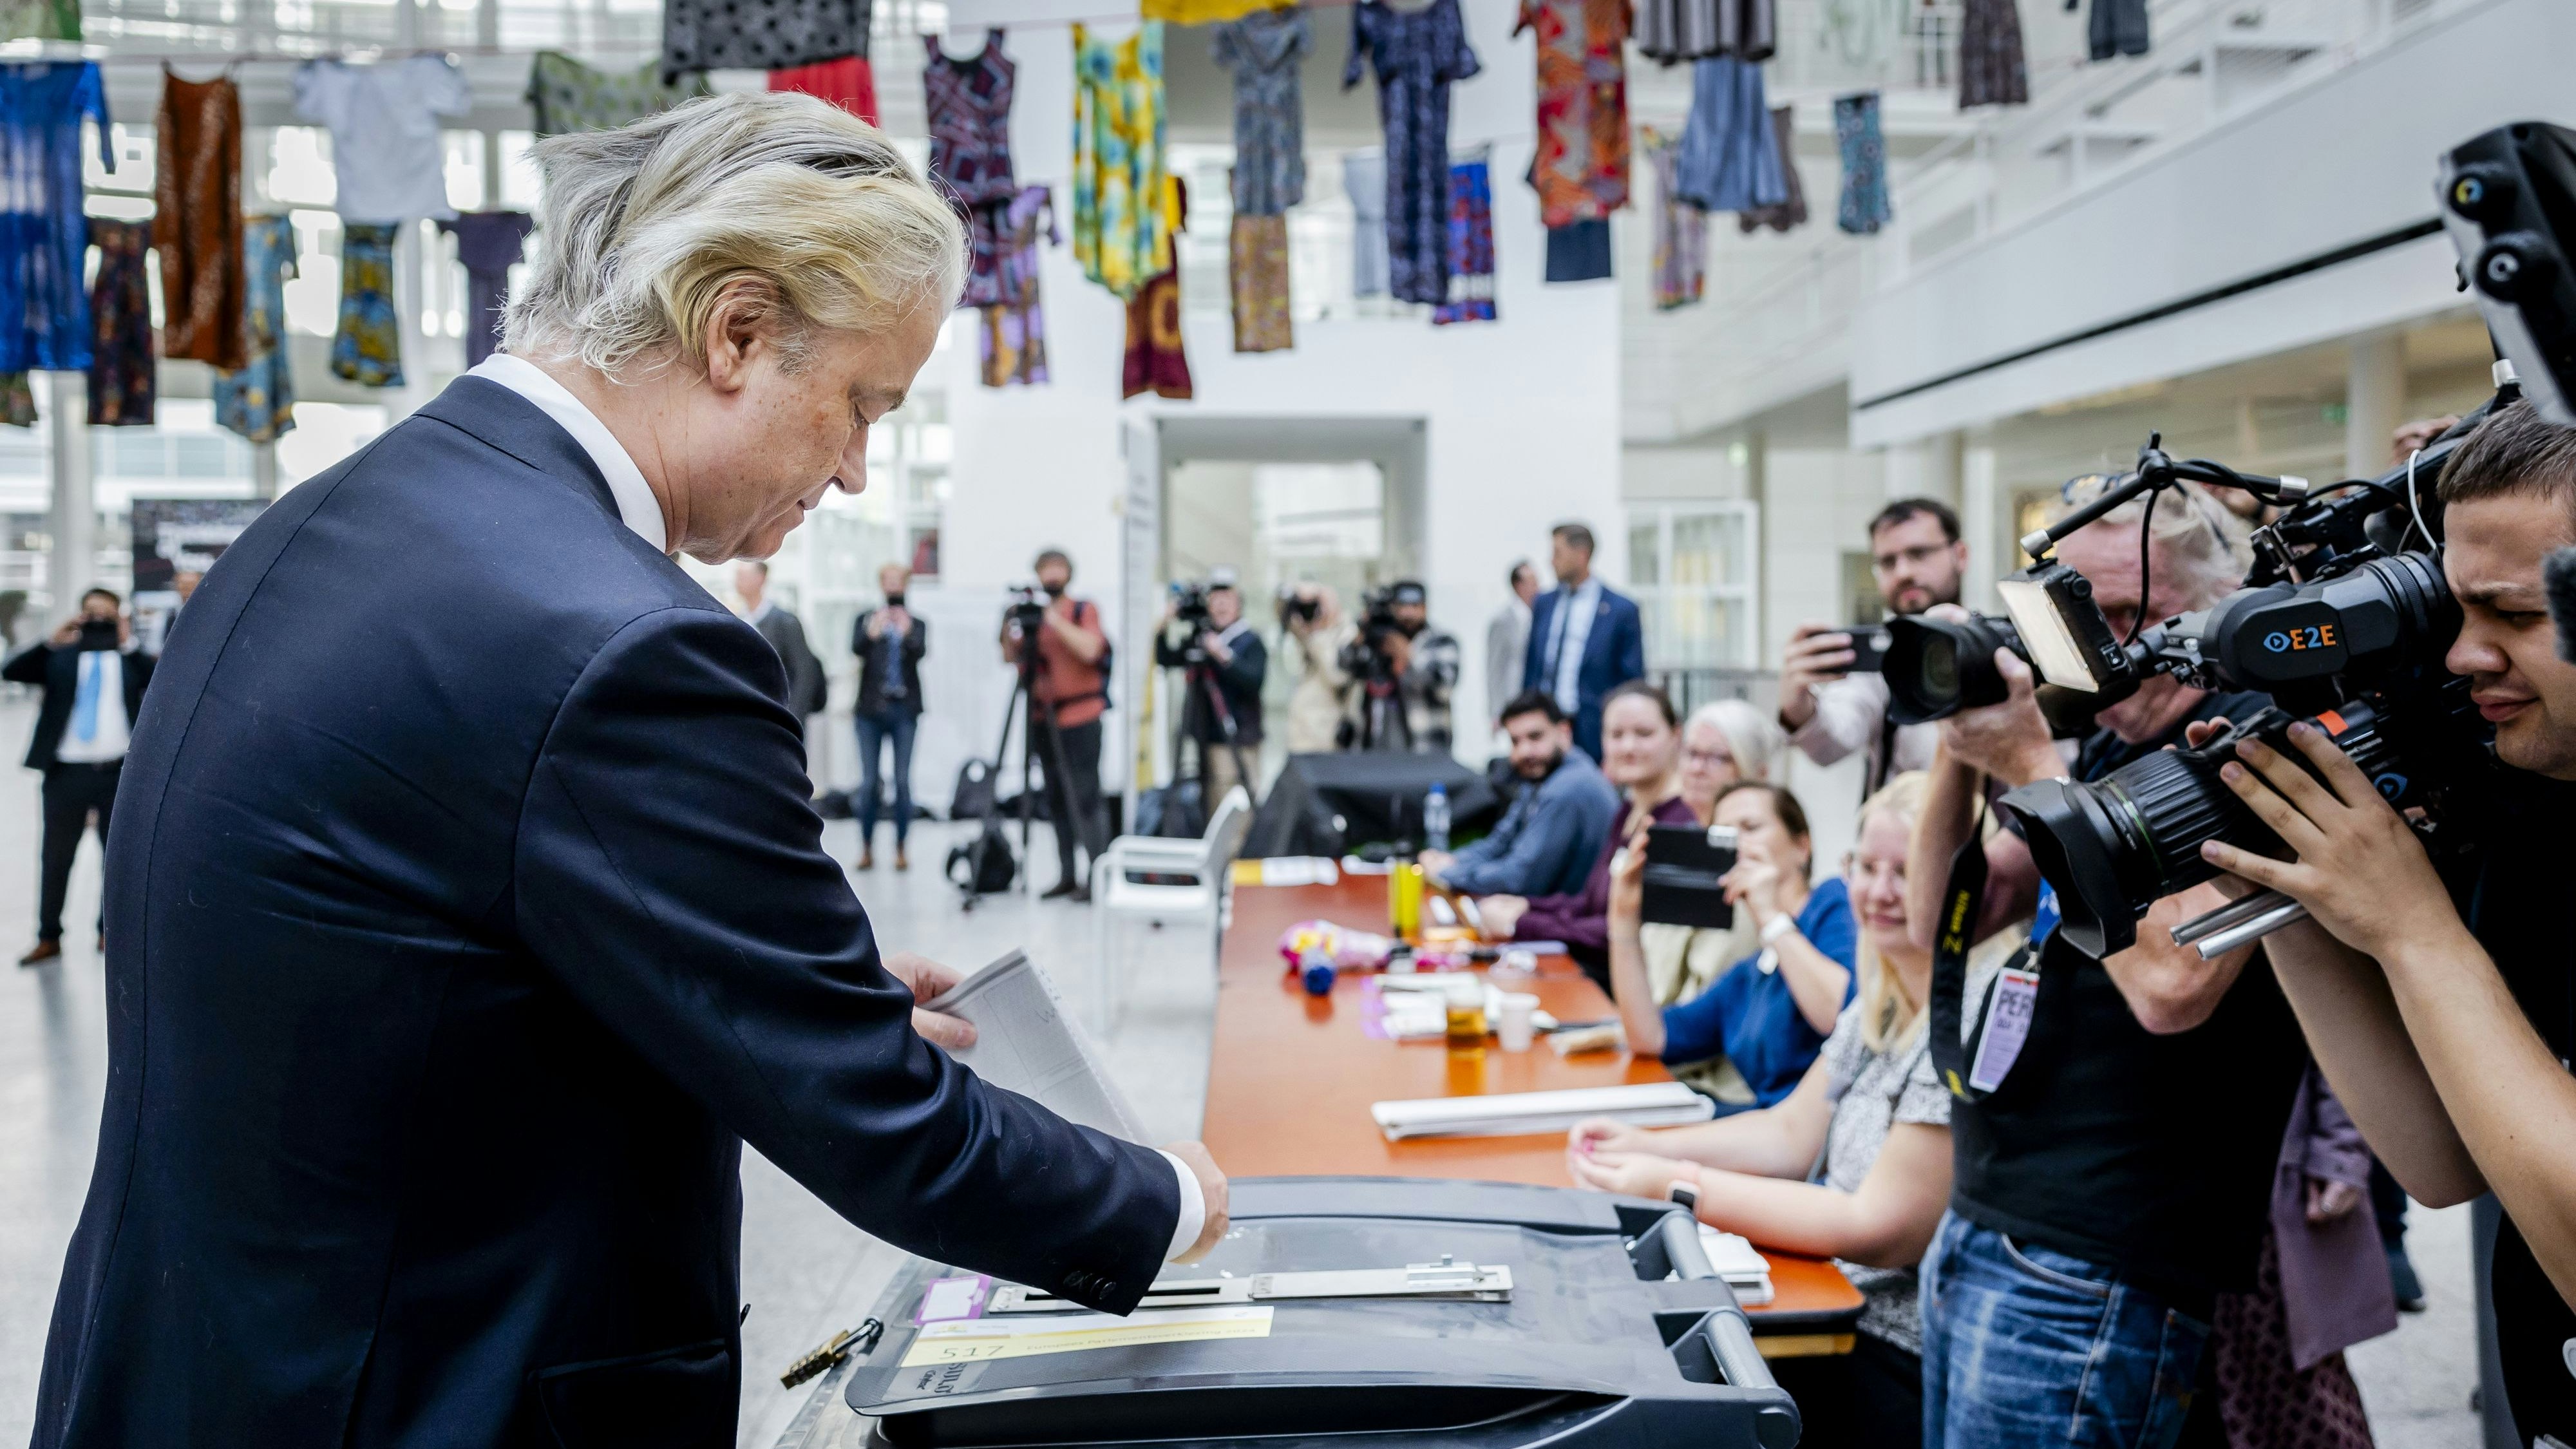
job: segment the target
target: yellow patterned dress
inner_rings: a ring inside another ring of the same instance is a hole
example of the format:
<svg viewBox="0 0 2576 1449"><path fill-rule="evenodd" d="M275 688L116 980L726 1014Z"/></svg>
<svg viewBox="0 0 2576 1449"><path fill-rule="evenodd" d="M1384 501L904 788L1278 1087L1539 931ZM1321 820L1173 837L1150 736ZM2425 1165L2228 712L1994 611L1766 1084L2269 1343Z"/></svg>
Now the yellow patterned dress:
<svg viewBox="0 0 2576 1449"><path fill-rule="evenodd" d="M1164 113L1163 26L1148 20L1125 42L1103 42L1087 26L1073 26L1075 90L1072 248L1086 275L1122 299L1133 299L1150 279L1172 268L1172 229L1159 202L1167 192Z"/></svg>

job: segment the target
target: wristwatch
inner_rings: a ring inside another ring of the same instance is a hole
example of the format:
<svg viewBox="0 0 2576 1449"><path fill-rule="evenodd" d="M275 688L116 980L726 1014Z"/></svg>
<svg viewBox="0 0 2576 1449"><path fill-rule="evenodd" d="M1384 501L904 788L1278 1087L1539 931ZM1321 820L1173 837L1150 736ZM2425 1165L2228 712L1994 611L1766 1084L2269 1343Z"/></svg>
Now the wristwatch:
<svg viewBox="0 0 2576 1449"><path fill-rule="evenodd" d="M1668 1199L1695 1215L1698 1196L1698 1189L1695 1181L1687 1179L1675 1179L1668 1188Z"/></svg>

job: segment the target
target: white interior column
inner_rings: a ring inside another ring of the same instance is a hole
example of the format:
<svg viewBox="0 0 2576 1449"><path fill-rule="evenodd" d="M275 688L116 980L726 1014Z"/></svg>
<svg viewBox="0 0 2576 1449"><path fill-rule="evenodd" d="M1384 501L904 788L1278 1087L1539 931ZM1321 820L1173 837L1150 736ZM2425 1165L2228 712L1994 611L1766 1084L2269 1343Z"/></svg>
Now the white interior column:
<svg viewBox="0 0 2576 1449"><path fill-rule="evenodd" d="M1989 609L1995 606L1995 580L2021 563L2020 555L2002 535L2005 526L1998 497L1997 454L1992 429L1982 427L1966 431L1960 454L1960 484L1958 510L1963 538L1968 542L1970 551L1962 598L1972 607Z"/></svg>
<svg viewBox="0 0 2576 1449"><path fill-rule="evenodd" d="M2391 333L2357 339L2349 347L2346 411L2346 477L2374 478L2388 468L2390 441L2395 430L2405 419L2406 383L2402 337Z"/></svg>
<svg viewBox="0 0 2576 1449"><path fill-rule="evenodd" d="M42 405L48 431L51 492L47 626L71 615L81 594L97 581L97 513L87 425L85 375L75 372L49 371L40 373L45 389Z"/></svg>
<svg viewBox="0 0 2576 1449"><path fill-rule="evenodd" d="M254 497L274 500L279 494L279 476L276 443L272 441L251 444L251 471Z"/></svg>

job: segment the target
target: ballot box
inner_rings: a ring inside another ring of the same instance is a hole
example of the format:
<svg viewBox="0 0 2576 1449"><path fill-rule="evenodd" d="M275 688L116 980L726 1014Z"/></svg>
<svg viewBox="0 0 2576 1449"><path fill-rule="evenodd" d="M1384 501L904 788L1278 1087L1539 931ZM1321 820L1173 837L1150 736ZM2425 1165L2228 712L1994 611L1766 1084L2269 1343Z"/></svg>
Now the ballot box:
<svg viewBox="0 0 2576 1449"><path fill-rule="evenodd" d="M1143 1443L1344 1446L1694 1445L1694 1449L1789 1449L1800 1433L1797 1407L1771 1380L1740 1307L1708 1262L1691 1216L1669 1205L1553 1187L1393 1178L1295 1177L1235 1181L1231 1232L1204 1263L1166 1268L1136 1314L1112 1318L1030 1289L919 1260L900 1272L845 1358L824 1374L781 1449L894 1449Z"/></svg>

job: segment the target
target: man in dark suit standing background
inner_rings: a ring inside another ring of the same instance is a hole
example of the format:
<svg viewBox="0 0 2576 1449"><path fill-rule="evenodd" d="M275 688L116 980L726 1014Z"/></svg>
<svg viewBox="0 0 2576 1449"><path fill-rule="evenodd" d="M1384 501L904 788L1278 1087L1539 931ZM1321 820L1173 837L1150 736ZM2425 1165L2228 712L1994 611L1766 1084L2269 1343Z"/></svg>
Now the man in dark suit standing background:
<svg viewBox="0 0 2576 1449"><path fill-rule="evenodd" d="M734 589L742 604L744 618L771 645L785 667L788 683L787 698L801 734L808 719L824 710L829 695L825 669L811 647L799 616L768 596L769 567L764 561L748 560L735 566Z"/></svg>
<svg viewBox="0 0 2576 1449"><path fill-rule="evenodd" d="M33 967L59 957L68 884L81 838L93 815L104 853L130 735L153 670L154 658L137 649L118 594L100 587L84 595L79 615L0 667L0 679L43 686L42 703L24 764L43 773L38 940L18 964Z"/></svg>
<svg viewBox="0 0 2576 1449"><path fill-rule="evenodd" d="M821 834L779 655L672 562L767 556L832 487L863 489L868 429L901 403L962 286L966 243L952 208L874 128L809 96L772 92L706 99L619 129L542 140L542 248L498 353L358 454L291 490L208 571L136 731L109 853L109 1069L97 1163L59 1291L37 1404L34 1446L712 1446L734 1441L740 1381L739 1151L746 1140L852 1222L900 1248L1126 1313L1167 1259L1203 1253L1225 1229L1225 1179L1195 1142L1161 1152L1082 1128L976 1078L937 1047L971 1030L916 1009L957 974L881 948Z"/></svg>
<svg viewBox="0 0 2576 1449"><path fill-rule="evenodd" d="M1592 572L1595 539L1586 525L1568 522L1552 530L1551 562L1559 586L1535 601L1525 657L1524 688L1548 691L1573 720L1575 744L1597 762L1601 758L1602 701L1616 686L1645 676L1641 615L1635 603L1605 586Z"/></svg>

